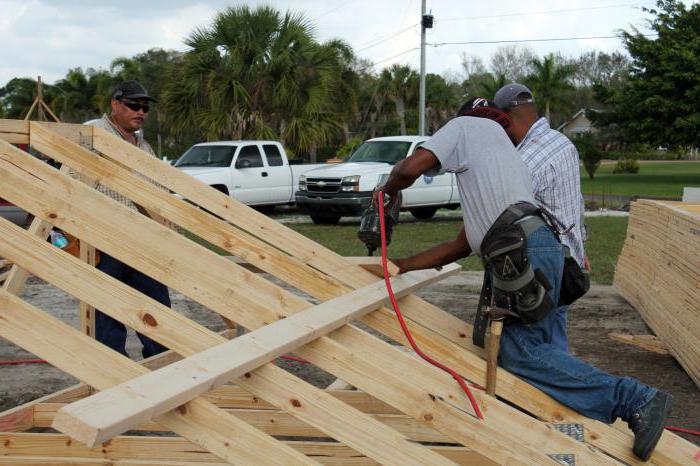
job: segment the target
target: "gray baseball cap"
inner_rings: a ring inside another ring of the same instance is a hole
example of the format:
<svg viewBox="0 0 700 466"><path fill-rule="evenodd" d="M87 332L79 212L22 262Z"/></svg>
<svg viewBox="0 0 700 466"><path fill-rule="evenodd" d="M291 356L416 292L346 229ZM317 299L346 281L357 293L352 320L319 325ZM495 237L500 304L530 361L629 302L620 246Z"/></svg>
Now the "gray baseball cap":
<svg viewBox="0 0 700 466"><path fill-rule="evenodd" d="M529 88L519 83L512 83L504 86L495 93L493 101L499 109L504 110L520 105L530 103L534 103L533 95ZM522 94L528 94L525 98L521 97L517 97Z"/></svg>

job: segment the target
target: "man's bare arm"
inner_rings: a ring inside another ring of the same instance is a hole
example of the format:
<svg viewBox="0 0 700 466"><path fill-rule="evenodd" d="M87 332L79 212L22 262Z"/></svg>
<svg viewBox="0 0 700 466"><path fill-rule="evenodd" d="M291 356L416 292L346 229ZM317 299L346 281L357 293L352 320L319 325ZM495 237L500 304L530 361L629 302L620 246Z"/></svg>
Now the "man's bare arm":
<svg viewBox="0 0 700 466"><path fill-rule="evenodd" d="M410 257L399 259L391 259L399 268L399 273L404 273L413 270L427 269L439 267L453 262L459 259L466 257L471 253L471 249L467 240L464 225L460 231L456 238L442 243L432 248Z"/></svg>
<svg viewBox="0 0 700 466"><path fill-rule="evenodd" d="M384 185L380 189L387 195L393 197L397 192L410 186L414 183L416 179L429 170L439 167L439 162L436 156L431 152L422 148L418 148L412 155L397 163L392 170L388 179Z"/></svg>

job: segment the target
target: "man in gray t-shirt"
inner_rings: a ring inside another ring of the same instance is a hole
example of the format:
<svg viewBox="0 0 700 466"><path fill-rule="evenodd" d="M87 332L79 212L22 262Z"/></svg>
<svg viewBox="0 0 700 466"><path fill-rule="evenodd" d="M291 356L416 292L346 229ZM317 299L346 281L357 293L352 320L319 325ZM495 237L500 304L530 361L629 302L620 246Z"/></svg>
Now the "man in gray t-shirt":
<svg viewBox="0 0 700 466"><path fill-rule="evenodd" d="M482 247L484 236L504 211L512 212L518 202L535 203L528 171L503 129L510 123L508 116L482 99L475 99L466 115L452 120L411 156L396 164L385 185L378 189L393 198L399 190L409 187L421 175L445 171L454 172L459 188L464 224L456 238L407 258L393 259L401 273L444 265L482 250L498 257L499 251L511 251L507 248L493 249L494 240L504 240L503 216ZM608 374L576 358L552 343L556 325L556 313L553 305L547 313L547 306L532 323L510 318L504 324L498 361L501 366L581 414L611 424L618 417L626 420L635 435L633 451L643 461L649 458L661 435L672 404L672 397L629 377L619 377ZM536 219L537 214L518 218L533 225L526 233L523 226L519 235L524 236L526 260L522 261L530 267L552 305L558 304L564 263L564 253L561 243L550 228ZM516 301L526 296L526 288L514 284L519 278L508 283L513 284L512 294ZM494 263L489 261L487 265L491 279L496 275ZM517 219L510 219L507 224L512 227Z"/></svg>
<svg viewBox="0 0 700 466"><path fill-rule="evenodd" d="M502 127L494 121L483 118L466 116L452 119L421 147L432 153L439 161L440 169L433 172L448 172L455 173L464 220L466 236L472 251L479 256L481 242L490 227L501 213L509 206L518 202L535 203L530 179L527 169L512 143L505 137Z"/></svg>

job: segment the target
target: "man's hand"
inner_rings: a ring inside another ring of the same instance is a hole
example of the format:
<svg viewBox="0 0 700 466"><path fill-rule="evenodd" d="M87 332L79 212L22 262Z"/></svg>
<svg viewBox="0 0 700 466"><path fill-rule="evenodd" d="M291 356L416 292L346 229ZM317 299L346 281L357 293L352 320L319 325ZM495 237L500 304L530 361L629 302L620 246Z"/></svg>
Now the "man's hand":
<svg viewBox="0 0 700 466"><path fill-rule="evenodd" d="M406 268L407 267L406 263L404 259L395 258L391 258L390 261L395 264L398 268L398 273L399 275L407 272L411 270Z"/></svg>
<svg viewBox="0 0 700 466"><path fill-rule="evenodd" d="M590 273L592 269L589 261L588 256L584 256L584 263L583 265L585 270Z"/></svg>
<svg viewBox="0 0 700 466"><path fill-rule="evenodd" d="M378 206L380 201L379 197L379 193L382 192L383 194L383 200L385 209L394 203L398 201L399 191L393 193L389 193L385 190L385 186L379 186L374 189L372 196L373 196L373 203Z"/></svg>

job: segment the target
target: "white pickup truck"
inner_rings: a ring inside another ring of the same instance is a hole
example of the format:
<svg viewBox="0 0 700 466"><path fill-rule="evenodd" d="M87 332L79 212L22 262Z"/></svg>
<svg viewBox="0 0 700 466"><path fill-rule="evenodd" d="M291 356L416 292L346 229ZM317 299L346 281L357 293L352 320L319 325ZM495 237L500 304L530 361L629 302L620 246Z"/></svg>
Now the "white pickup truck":
<svg viewBox="0 0 700 466"><path fill-rule="evenodd" d="M322 167L307 172L301 177L298 190L295 195L296 203L299 209L309 214L314 223L329 224L336 224L342 216L350 216L359 215L369 206L373 189L388 175L394 164L413 153L429 137L413 136L396 136L370 139L363 143L345 163ZM403 198L402 209L408 210L418 219L430 219L440 207L459 208L459 196L453 174L447 173L433 177L423 175L409 188L402 192Z"/></svg>
<svg viewBox="0 0 700 466"><path fill-rule="evenodd" d="M275 205L290 204L294 202L293 194L298 188L299 177L302 173L324 165L318 164L291 165L282 145L278 141L256 140L238 140L234 141L209 142L197 144L188 149L173 165L202 182L246 204L267 212L273 210Z"/></svg>

